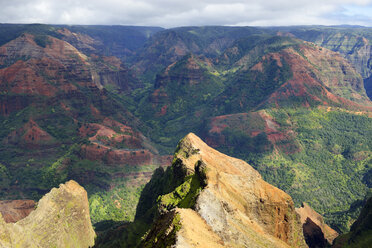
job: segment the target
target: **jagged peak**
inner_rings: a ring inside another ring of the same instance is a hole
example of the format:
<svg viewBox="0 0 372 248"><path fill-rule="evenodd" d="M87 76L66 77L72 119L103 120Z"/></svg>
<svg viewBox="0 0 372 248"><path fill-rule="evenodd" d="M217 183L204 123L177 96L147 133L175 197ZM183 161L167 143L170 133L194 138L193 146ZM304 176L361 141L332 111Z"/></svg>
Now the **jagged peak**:
<svg viewBox="0 0 372 248"><path fill-rule="evenodd" d="M238 247L248 243L257 243L257 247L286 247L290 246L303 247L304 245L299 219L294 210L294 205L291 197L281 190L263 181L259 173L248 164L242 160L230 157L219 152L210 147L194 134L189 132L179 143L176 150L172 166L162 175L166 178L159 179L162 184L170 185L174 184L172 188L166 188L157 198L157 208L160 216L159 223L163 222L176 207L183 208L191 208L190 210L178 212L182 218L194 218L199 219L207 224L206 229L211 229L211 236L216 236L220 239L213 239L218 243L223 242L226 247ZM157 235L156 230L152 230L146 238L145 244L149 247L157 242L153 235ZM190 242L190 239L183 239L181 231L176 235L178 239ZM180 220L181 230L187 231L188 227ZM157 185L155 178L151 185ZM183 247L180 242L175 247Z"/></svg>
<svg viewBox="0 0 372 248"><path fill-rule="evenodd" d="M242 160L228 156L214 149L209 146L196 135L193 133L188 133L179 143L176 151L175 158L181 159L186 167L191 170L194 170L196 163L200 160L207 164L207 166L215 169L220 172L225 172L232 173L238 175L244 174L248 174L256 178L261 178L260 174L255 170L248 164Z"/></svg>

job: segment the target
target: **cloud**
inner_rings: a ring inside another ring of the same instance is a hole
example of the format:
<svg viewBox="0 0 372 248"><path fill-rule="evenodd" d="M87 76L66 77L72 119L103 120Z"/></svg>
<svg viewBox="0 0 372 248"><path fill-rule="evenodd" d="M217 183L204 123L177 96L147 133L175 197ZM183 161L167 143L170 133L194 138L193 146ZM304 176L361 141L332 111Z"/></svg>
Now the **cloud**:
<svg viewBox="0 0 372 248"><path fill-rule="evenodd" d="M55 0L0 0L0 22L7 23L38 23L61 24L105 24L140 25L170 27L196 25L253 25L260 26L283 25L320 24L326 25L353 24L372 26L372 0L309 0L268 0L264 1L242 0L189 0L185 1L173 0Z"/></svg>

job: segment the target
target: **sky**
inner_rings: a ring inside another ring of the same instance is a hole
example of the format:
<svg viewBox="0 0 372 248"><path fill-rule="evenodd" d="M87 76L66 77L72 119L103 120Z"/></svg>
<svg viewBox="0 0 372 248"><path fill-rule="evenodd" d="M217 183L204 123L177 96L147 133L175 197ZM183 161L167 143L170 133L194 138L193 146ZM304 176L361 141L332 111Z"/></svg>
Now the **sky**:
<svg viewBox="0 0 372 248"><path fill-rule="evenodd" d="M91 24L159 26L167 28L181 26L225 25L230 26L273 26L296 25L337 25L346 24L353 25L372 26L372 0L263 0L257 1L247 0L128 0L0 0L0 23L34 23L57 24Z"/></svg>

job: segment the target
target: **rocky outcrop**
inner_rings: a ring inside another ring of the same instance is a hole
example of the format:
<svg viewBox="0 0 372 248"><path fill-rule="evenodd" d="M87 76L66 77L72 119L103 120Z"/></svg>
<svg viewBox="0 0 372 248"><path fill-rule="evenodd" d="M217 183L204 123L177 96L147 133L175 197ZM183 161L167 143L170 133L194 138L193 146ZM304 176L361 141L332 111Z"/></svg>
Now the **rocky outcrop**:
<svg viewBox="0 0 372 248"><path fill-rule="evenodd" d="M199 107L215 97L223 90L224 86L218 73L209 59L191 54L187 54L178 61L171 64L160 73L156 74L154 85L154 89L147 99L139 106L146 115L147 118L152 115L154 119L162 118L171 120L178 118L187 112L192 113ZM191 101L185 99L194 99Z"/></svg>
<svg viewBox="0 0 372 248"><path fill-rule="evenodd" d="M31 200L2 200L4 201L0 201L0 212L5 222L10 223L14 223L26 217L34 210L36 205L35 201Z"/></svg>
<svg viewBox="0 0 372 248"><path fill-rule="evenodd" d="M298 215L296 214L293 202L289 195L262 180L260 174L244 161L227 156L211 148L195 135L190 132L178 145L172 166L167 170L159 181L168 186L160 196L151 196L157 198L158 220L162 223L174 223L168 228L160 227L166 234L163 238L177 247L207 247L201 244L214 244L210 247L242 247L246 246L253 247L305 247ZM147 236L143 244L145 246L158 245L158 232L153 229ZM161 187L152 179L152 189ZM195 218L195 226L186 223ZM199 231L205 230L206 236L200 235ZM139 205L139 212L143 211ZM186 208L180 210L175 207Z"/></svg>
<svg viewBox="0 0 372 248"><path fill-rule="evenodd" d="M296 208L296 211L300 216L303 227L304 236L307 243L310 248L321 247L325 247L332 244L334 239L338 236L338 233L326 224L325 223L322 216L316 212L306 203L302 203L301 208Z"/></svg>
<svg viewBox="0 0 372 248"><path fill-rule="evenodd" d="M88 199L86 191L78 184L74 181L70 181L64 184L61 184L59 188L54 188L39 201L37 209L25 218L15 223L6 224L0 215L0 246L9 248L14 247L92 247L94 244L95 233L91 224L89 213Z"/></svg>

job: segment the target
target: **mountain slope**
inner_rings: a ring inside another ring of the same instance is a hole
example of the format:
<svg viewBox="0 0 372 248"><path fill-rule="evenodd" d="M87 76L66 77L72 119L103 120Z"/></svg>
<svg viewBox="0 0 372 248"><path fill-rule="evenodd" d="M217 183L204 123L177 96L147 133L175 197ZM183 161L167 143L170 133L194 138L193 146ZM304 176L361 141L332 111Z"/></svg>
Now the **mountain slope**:
<svg viewBox="0 0 372 248"><path fill-rule="evenodd" d="M323 27L311 26L309 27L282 27L278 29L281 34L295 36L301 39L312 42L333 51L338 52L348 60L361 75L365 82L365 87L367 91L367 95L371 98L370 84L372 72L371 61L371 54L372 48L371 44L372 38L372 32L370 28L364 27Z"/></svg>
<svg viewBox="0 0 372 248"><path fill-rule="evenodd" d="M107 219L123 220L133 218L136 201L136 194L144 183L150 179L151 173L157 164L164 164L162 158L156 155L157 151L138 129L141 124L128 110L128 106L123 103L113 91L126 95L143 86L122 63L119 59L100 55L87 56L67 42L45 34L34 35L26 33L0 47L0 85L1 93L0 97L1 111L0 121L3 125L0 134L0 161L4 168L4 183L1 193L2 199L32 199L37 200L51 188L68 179L74 179L86 187L89 194L93 223ZM111 198L119 192L133 196ZM102 211L101 206L105 204L113 211ZM125 214L121 211L121 207L128 209Z"/></svg>

